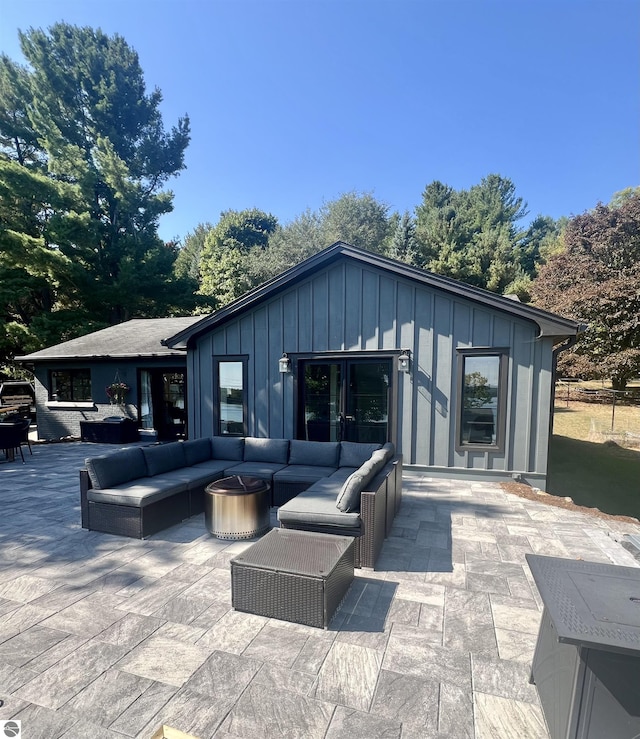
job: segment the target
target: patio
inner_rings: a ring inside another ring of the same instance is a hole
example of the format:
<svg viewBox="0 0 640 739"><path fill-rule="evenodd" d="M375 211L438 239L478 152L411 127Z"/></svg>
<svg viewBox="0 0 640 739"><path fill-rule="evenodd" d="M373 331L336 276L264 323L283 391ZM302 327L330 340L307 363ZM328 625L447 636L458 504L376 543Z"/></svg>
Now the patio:
<svg viewBox="0 0 640 739"><path fill-rule="evenodd" d="M390 538L386 540L375 572L359 571L346 599L327 631L231 611L229 559L251 543L218 541L206 534L203 515L142 541L85 531L80 526L78 471L85 457L116 450L114 446L76 442L34 446L25 463L0 461L0 719L21 719L25 737L48 739L150 738L163 723L202 739L216 737L437 738L548 738L535 689L527 680L542 607L524 556L528 552L632 566L639 562L613 538L640 531L640 527L610 519L604 520L508 495L498 485L404 475L404 501Z"/></svg>

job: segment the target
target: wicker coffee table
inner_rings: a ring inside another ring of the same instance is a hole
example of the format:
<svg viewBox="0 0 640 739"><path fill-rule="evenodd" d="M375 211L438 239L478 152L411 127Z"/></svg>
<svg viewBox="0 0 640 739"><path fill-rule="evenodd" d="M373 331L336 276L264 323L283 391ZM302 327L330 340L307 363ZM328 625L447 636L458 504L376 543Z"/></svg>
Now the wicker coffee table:
<svg viewBox="0 0 640 739"><path fill-rule="evenodd" d="M343 599L354 577L354 538L288 529L273 529L259 541L231 560L232 605L237 610L326 629L335 611Z"/></svg>

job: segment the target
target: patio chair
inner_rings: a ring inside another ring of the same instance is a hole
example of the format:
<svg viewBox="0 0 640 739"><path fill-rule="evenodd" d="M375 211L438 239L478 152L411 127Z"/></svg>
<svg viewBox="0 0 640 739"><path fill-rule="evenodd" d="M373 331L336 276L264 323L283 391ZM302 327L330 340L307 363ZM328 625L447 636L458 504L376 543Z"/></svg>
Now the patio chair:
<svg viewBox="0 0 640 739"><path fill-rule="evenodd" d="M4 452L8 461L14 459L15 449L19 450L24 465L25 461L21 446L24 432L19 424L15 423L0 423L0 447Z"/></svg>
<svg viewBox="0 0 640 739"><path fill-rule="evenodd" d="M5 418L5 422L19 426L22 435L21 444L28 444L30 454L33 454L29 437L29 433L31 422L30 417L15 413L17 414L11 414Z"/></svg>

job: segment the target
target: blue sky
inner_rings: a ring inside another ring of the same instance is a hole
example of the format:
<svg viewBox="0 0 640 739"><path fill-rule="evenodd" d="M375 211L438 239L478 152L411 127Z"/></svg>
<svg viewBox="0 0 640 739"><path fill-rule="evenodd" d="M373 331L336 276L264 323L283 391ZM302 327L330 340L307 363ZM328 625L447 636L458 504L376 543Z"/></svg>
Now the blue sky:
<svg viewBox="0 0 640 739"><path fill-rule="evenodd" d="M398 212L415 209L427 184L437 179L457 189L467 188L494 172L511 179L529 207L530 219L539 213L555 217L583 213L623 188L640 185L640 4L635 0L155 0L112 0L107 3L88 3L84 0L0 0L0 50L22 62L16 30L49 26L59 20L121 34L138 53L148 86L162 89L164 125L169 128L185 112L191 117L192 139L186 155L187 168L170 185L175 194L174 212L161 218L160 235L166 239L184 236L202 221L217 222L221 210L257 207L276 215L282 224L348 191L369 192Z"/></svg>

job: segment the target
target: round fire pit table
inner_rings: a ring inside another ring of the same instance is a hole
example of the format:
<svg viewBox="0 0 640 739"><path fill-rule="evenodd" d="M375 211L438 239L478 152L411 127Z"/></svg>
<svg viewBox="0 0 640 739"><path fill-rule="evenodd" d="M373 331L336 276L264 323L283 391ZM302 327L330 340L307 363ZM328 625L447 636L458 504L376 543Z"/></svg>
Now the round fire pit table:
<svg viewBox="0 0 640 739"><path fill-rule="evenodd" d="M266 532L270 526L269 495L270 486L266 481L252 477L230 476L211 483L205 487L205 520L208 531L217 538L235 540L253 538Z"/></svg>

